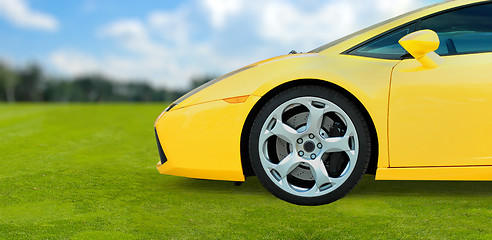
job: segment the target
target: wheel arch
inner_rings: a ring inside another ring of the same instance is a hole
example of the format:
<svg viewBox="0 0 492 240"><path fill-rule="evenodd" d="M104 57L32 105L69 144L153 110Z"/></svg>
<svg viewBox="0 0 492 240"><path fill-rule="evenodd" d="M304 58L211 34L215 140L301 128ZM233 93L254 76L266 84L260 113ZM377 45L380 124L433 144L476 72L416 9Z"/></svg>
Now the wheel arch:
<svg viewBox="0 0 492 240"><path fill-rule="evenodd" d="M353 102L361 112L368 123L372 142L370 161L366 171L367 174L376 174L378 159L379 143L376 129L373 120L365 107L355 96L345 89L331 82L317 79L297 79L281 84L270 90L260 98L249 113L245 121L241 134L240 146L241 162L244 176L254 176L254 172L251 165L249 158L248 144L249 138L249 133L253 124L254 118L269 99L280 92L295 86L304 85L312 85L326 87L337 91L342 94Z"/></svg>

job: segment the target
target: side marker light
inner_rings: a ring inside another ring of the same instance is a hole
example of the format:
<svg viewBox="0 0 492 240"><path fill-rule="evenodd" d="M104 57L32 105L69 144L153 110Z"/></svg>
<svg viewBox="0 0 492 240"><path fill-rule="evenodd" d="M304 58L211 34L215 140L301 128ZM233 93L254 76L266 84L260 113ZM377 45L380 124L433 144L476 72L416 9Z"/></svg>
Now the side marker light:
<svg viewBox="0 0 492 240"><path fill-rule="evenodd" d="M246 96L241 96L229 98L222 99L228 103L232 104L237 103L243 103L248 99L249 95L244 95Z"/></svg>

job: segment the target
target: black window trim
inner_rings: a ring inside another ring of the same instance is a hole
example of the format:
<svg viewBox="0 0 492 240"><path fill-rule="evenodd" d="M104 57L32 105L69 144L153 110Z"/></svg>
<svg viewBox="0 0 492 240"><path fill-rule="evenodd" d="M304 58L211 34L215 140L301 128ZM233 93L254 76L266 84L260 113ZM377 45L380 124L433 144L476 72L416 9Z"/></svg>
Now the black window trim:
<svg viewBox="0 0 492 240"><path fill-rule="evenodd" d="M377 59L394 60L399 60L413 58L412 56L407 53L397 58L394 54L353 54L352 52L358 48L372 41L385 36L385 35L412 24L415 24L413 31L410 31L410 33L421 30L421 25L422 21L439 15L465 8L488 4L492 4L492 0L487 0L489 1L468 4L444 10L434 13L428 15L393 28L369 39L362 42L340 53L341 54L346 55L359 56L373 58ZM468 52L452 54L441 54L442 57L449 56L465 55L470 54L490 53L491 51L479 51L475 52Z"/></svg>
<svg viewBox="0 0 492 240"><path fill-rule="evenodd" d="M395 54L365 54L361 53L353 54L352 52L365 45L368 43L384 37L403 28L413 25L410 29L409 33L416 31L417 21L419 21L420 20L415 20L410 22L400 25L382 33L362 42L356 45L341 53L341 54L367 57L380 59L395 60L401 60L401 56L399 56Z"/></svg>

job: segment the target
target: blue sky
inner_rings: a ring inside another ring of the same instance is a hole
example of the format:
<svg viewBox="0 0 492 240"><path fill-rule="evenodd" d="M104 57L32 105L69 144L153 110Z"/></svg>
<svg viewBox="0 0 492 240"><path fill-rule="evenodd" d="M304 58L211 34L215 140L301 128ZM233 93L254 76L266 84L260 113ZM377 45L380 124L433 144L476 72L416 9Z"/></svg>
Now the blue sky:
<svg viewBox="0 0 492 240"><path fill-rule="evenodd" d="M259 60L287 53L291 50L307 51L355 31L399 14L440 1L434 0L308 0L301 1L285 0L194 0L173 1L141 0L137 1L107 0L0 0L0 59L13 66L22 66L30 62L38 62L50 75L73 76L90 73L102 73L123 82L129 79L145 80L156 86L172 88L187 88L192 76L222 74Z"/></svg>

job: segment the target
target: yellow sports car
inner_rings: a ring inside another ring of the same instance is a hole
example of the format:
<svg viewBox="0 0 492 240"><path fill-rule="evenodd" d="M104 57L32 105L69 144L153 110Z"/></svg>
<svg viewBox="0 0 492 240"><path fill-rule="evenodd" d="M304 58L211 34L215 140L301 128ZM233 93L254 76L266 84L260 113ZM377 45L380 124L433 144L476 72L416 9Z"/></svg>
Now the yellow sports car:
<svg viewBox="0 0 492 240"><path fill-rule="evenodd" d="M419 9L375 25L305 53L293 53L252 64L217 78L191 91L167 107L154 123L160 158L157 168L160 173L195 178L243 182L246 176L256 175L262 184L274 195L288 202L303 205L316 205L330 203L346 195L366 173L376 174L376 180L471 180L492 181L492 1L458 0L447 1Z"/></svg>

